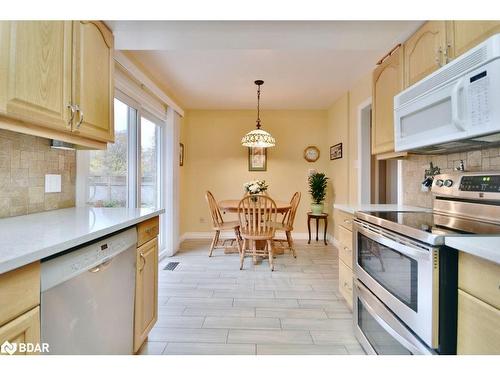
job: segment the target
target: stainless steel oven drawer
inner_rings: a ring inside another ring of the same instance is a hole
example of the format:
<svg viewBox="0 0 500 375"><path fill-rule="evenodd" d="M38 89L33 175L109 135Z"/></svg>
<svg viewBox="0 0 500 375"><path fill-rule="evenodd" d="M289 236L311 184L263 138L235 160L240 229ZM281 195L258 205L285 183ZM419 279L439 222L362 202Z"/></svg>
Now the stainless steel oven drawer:
<svg viewBox="0 0 500 375"><path fill-rule="evenodd" d="M355 335L367 353L372 354L403 355L413 354L430 355L436 354L422 342L403 324L397 318L385 305L358 280L354 280L354 307Z"/></svg>

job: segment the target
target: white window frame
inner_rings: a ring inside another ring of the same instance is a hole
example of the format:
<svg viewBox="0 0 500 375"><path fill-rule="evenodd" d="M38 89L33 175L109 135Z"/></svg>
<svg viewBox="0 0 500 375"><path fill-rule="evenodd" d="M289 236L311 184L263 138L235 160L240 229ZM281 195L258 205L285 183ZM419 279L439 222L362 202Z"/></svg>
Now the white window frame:
<svg viewBox="0 0 500 375"><path fill-rule="evenodd" d="M155 139L157 154L157 163L156 167L157 173L156 179L157 193L157 205L162 208L164 207L161 196L162 187L161 189L163 172L162 157L162 145L161 138L165 127L165 123L154 115L147 111L143 110L139 115L138 129L137 140L137 151L139 151L141 145L140 130L141 125L142 127L142 122L141 118L144 118L150 121L156 125ZM141 174L140 166L140 162L137 169L138 174L137 178L140 179ZM137 202L141 202L140 195L140 189L138 189ZM136 161L140 161L140 156L139 154Z"/></svg>
<svg viewBox="0 0 500 375"><path fill-rule="evenodd" d="M156 157L157 169L156 183L157 189L157 208L164 208L164 194L162 193L163 187L164 166L162 162L165 151L162 140L164 135L166 123L154 115L143 108L140 103L130 97L119 90L115 88L115 98L122 102L134 110L136 115L135 121L129 121L128 133L127 164L127 187L128 191L127 202L127 207L139 208L141 189L140 151L141 145L140 133L141 125L141 119L144 118L152 122L156 125L156 133L155 137L157 150L157 159ZM88 183L89 171L89 153L79 149L76 154L77 164L76 189L76 203L77 207L82 207L87 206L88 193L89 189ZM160 225L160 241L159 245L160 249L164 249L166 234L163 229L166 226Z"/></svg>

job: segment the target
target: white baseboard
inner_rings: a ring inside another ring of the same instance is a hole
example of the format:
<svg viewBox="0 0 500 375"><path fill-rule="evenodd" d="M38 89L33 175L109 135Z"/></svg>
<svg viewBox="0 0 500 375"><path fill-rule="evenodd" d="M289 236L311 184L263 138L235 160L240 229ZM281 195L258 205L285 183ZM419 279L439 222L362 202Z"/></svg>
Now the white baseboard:
<svg viewBox="0 0 500 375"><path fill-rule="evenodd" d="M215 232L187 232L182 234L180 238L180 242L183 242L184 240L203 239L212 239ZM308 240L308 232L293 232L292 235L293 239L298 240ZM220 236L221 239L233 238L235 233L229 232L222 232ZM335 243L334 237L330 234L327 234L327 241L331 243ZM278 239L286 239L285 234L280 232L276 237ZM311 235L311 237L314 241L315 236Z"/></svg>

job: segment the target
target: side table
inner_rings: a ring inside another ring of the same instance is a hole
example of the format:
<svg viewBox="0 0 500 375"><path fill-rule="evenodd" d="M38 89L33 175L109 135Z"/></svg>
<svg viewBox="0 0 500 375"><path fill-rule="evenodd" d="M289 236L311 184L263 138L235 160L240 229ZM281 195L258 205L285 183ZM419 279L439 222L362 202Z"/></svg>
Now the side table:
<svg viewBox="0 0 500 375"><path fill-rule="evenodd" d="M309 245L311 241L311 230L310 223L311 219L315 219L316 223L316 241L318 241L318 235L319 219L324 220L324 244L327 245L327 236L326 238L327 233L328 219L328 214L326 213L318 214L314 214L311 212L306 213L308 217L307 221L309 238L308 243Z"/></svg>

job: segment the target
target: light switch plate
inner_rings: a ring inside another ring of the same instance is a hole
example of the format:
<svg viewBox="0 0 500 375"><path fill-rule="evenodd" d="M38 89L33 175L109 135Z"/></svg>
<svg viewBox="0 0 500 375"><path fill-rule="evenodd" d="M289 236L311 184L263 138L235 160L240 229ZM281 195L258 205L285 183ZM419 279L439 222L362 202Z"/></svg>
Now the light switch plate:
<svg viewBox="0 0 500 375"><path fill-rule="evenodd" d="M61 192L61 175L55 174L46 174L45 177L45 192L48 193L52 193Z"/></svg>

